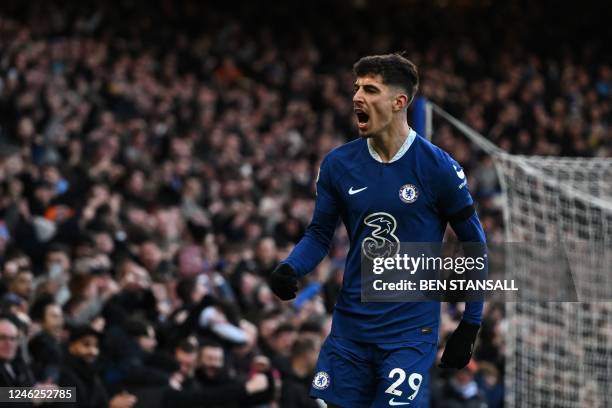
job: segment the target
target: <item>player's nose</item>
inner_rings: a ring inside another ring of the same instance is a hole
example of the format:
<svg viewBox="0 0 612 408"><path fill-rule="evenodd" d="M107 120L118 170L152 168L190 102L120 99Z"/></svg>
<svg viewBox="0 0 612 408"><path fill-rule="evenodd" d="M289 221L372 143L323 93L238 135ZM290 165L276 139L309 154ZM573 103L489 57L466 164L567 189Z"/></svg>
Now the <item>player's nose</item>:
<svg viewBox="0 0 612 408"><path fill-rule="evenodd" d="M363 103L363 94L361 90L359 89L354 93L353 98L354 107L360 107L360 104Z"/></svg>

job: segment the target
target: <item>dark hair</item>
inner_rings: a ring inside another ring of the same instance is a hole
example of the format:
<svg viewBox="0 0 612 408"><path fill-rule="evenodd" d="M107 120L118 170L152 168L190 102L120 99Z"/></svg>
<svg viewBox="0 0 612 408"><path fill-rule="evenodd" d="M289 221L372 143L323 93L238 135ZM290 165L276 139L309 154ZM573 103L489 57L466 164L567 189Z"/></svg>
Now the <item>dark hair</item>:
<svg viewBox="0 0 612 408"><path fill-rule="evenodd" d="M403 56L402 53L392 53L394 54L376 55L363 57L354 64L353 69L354 74L358 77L362 77L370 74L381 75L384 84L402 87L408 94L410 103L418 90L419 80L417 67L414 63Z"/></svg>
<svg viewBox="0 0 612 408"><path fill-rule="evenodd" d="M70 253L70 248L66 245L62 243L58 242L52 242L48 247L46 253L47 254L55 252L62 252L68 254Z"/></svg>
<svg viewBox="0 0 612 408"><path fill-rule="evenodd" d="M274 336L278 336L284 333L290 332L294 332L298 331L296 329L291 323L286 322L279 324L279 325L274 332Z"/></svg>
<svg viewBox="0 0 612 408"><path fill-rule="evenodd" d="M182 351L182 352L192 354L190 353L195 353L198 351L199 347L198 341L193 337L190 336L179 341L176 347L176 349Z"/></svg>
<svg viewBox="0 0 612 408"><path fill-rule="evenodd" d="M208 347L213 348L219 348L223 349L223 347L221 343L212 338L208 337L204 337L200 339L199 346L200 351L203 349Z"/></svg>
<svg viewBox="0 0 612 408"><path fill-rule="evenodd" d="M78 341L84 337L91 336L95 337L99 341L102 335L103 334L97 331L87 324L77 324L79 325L72 326L69 330L69 335L68 344Z"/></svg>
<svg viewBox="0 0 612 408"><path fill-rule="evenodd" d="M320 320L312 319L307 319L299 328L300 335L301 334L305 333L309 333L320 334L322 331L322 323Z"/></svg>
<svg viewBox="0 0 612 408"><path fill-rule="evenodd" d="M293 343L291 354L294 358L300 356L309 352L317 352L317 346L314 339L311 337L300 337Z"/></svg>
<svg viewBox="0 0 612 408"><path fill-rule="evenodd" d="M44 294L35 300L30 309L30 315L33 321L44 321L47 306L56 304L55 300L50 294Z"/></svg>
<svg viewBox="0 0 612 408"><path fill-rule="evenodd" d="M179 280L176 287L176 293L178 298L182 301L184 305L188 305L192 303L192 295L197 285L197 276L189 276L191 277L186 277Z"/></svg>
<svg viewBox="0 0 612 408"><path fill-rule="evenodd" d="M148 328L153 326L149 322L144 319L139 318L135 317L127 320L124 324L124 329L127 335L133 338L137 338L143 336L148 336Z"/></svg>

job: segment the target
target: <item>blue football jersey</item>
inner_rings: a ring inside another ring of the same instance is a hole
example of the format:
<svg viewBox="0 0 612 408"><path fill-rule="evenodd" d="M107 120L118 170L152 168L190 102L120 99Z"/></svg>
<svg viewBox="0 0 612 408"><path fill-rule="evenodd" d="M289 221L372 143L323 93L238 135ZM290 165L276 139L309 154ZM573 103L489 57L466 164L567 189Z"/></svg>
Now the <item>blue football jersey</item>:
<svg viewBox="0 0 612 408"><path fill-rule="evenodd" d="M442 242L448 217L473 204L462 167L445 152L411 130L404 144L390 162L382 162L367 140L361 138L341 146L330 152L322 162L317 181L317 196L313 220L304 237L284 262L290 264L300 276L309 272L318 264L328 251L338 219L342 219L350 238L350 249L347 257L342 287L334 310L332 334L358 341L382 343L403 340L415 340L437 342L440 310L440 302L361 303L361 256L380 247L379 242Z"/></svg>

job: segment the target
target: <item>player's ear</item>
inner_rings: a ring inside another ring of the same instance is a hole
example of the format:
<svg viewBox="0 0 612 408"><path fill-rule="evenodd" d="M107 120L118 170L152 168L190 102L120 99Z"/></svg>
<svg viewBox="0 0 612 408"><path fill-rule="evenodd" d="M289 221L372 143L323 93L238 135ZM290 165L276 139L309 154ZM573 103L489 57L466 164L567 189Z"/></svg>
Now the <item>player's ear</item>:
<svg viewBox="0 0 612 408"><path fill-rule="evenodd" d="M395 97L393 103L393 110L394 112L398 112L403 110L408 107L409 101L409 96L404 93L397 93Z"/></svg>

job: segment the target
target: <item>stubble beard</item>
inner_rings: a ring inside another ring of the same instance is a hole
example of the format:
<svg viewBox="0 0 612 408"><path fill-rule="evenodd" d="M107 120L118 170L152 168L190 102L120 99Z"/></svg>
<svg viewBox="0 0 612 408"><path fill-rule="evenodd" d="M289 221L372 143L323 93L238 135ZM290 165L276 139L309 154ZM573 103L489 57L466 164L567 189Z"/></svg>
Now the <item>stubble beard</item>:
<svg viewBox="0 0 612 408"><path fill-rule="evenodd" d="M359 130L359 134L360 138L365 139L370 139L376 136L378 132L377 132L374 130L367 130L365 131Z"/></svg>

